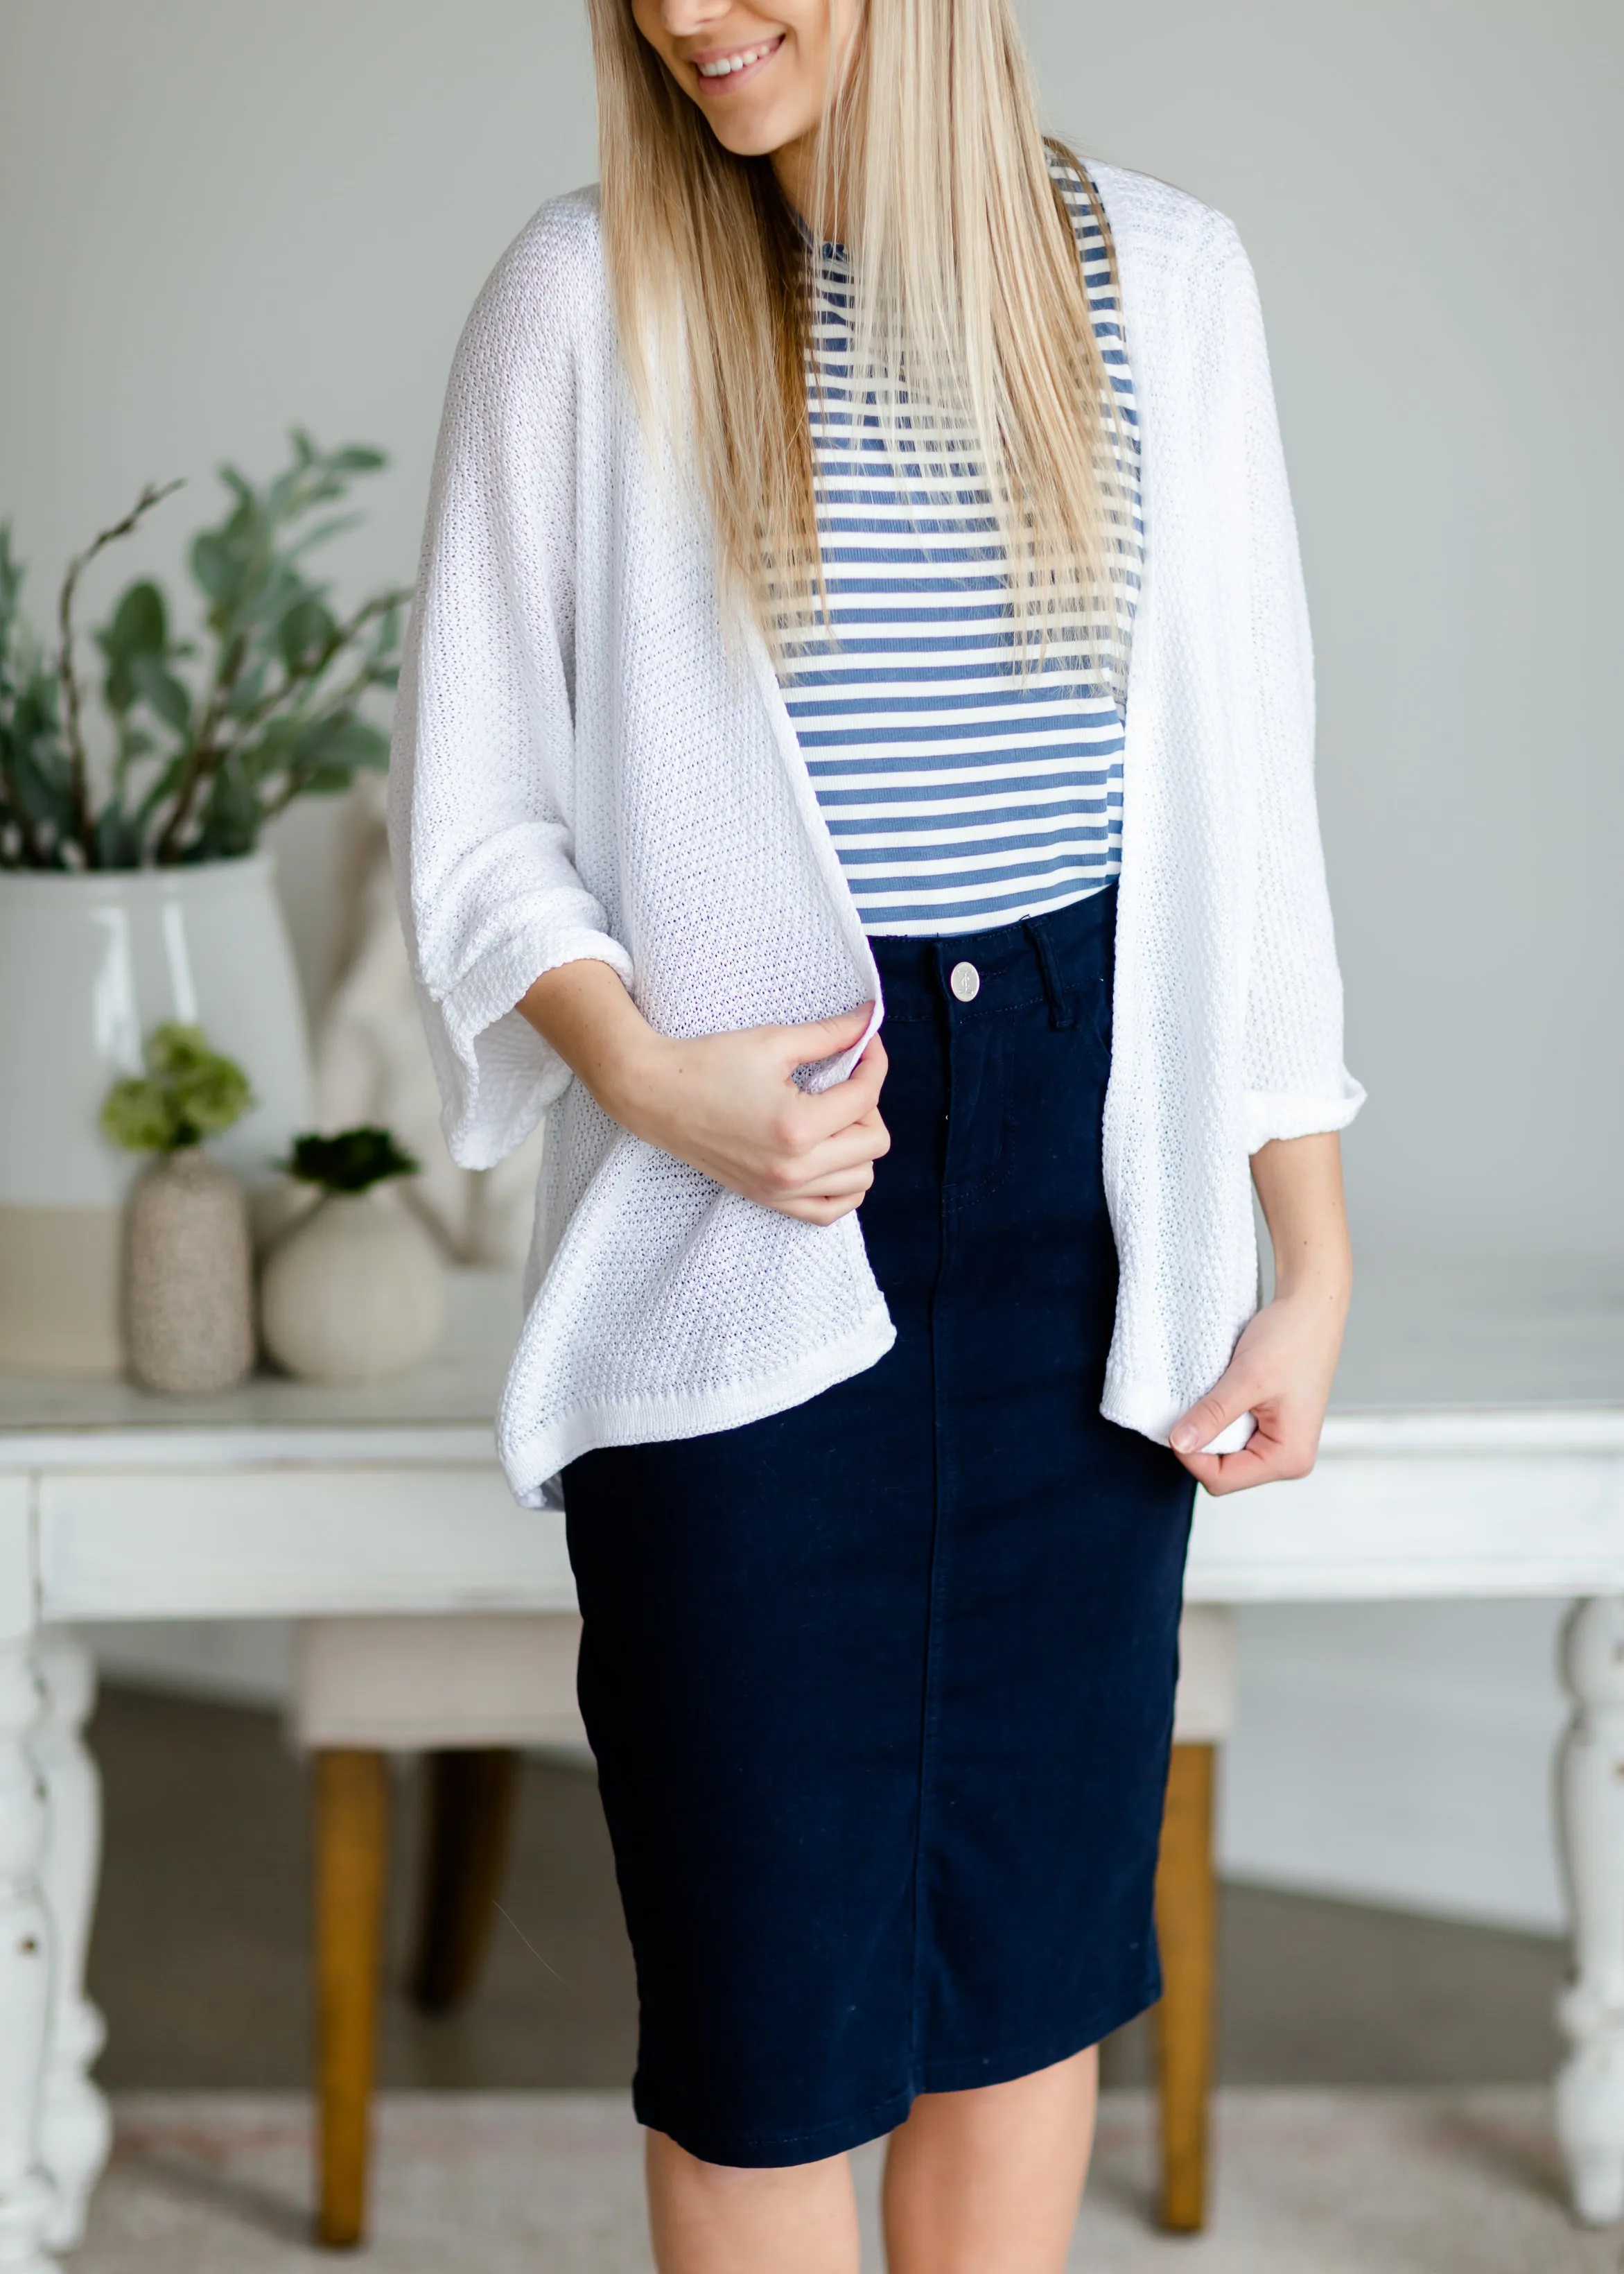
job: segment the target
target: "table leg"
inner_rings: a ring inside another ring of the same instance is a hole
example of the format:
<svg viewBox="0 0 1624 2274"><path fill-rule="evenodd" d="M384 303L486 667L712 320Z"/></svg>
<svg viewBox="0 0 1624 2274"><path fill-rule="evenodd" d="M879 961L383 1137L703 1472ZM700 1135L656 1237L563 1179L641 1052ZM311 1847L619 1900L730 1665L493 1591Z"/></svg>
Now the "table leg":
<svg viewBox="0 0 1624 2274"><path fill-rule="evenodd" d="M41 1704L31 1637L0 1638L0 2268L4 2274L51 2274L52 2263L42 2248L53 2195L40 2157L40 2128L49 1996L49 1927L40 1877L47 1835L47 1796L28 1742Z"/></svg>
<svg viewBox="0 0 1624 2274"><path fill-rule="evenodd" d="M1605 1598L1578 1603L1568 1621L1562 1645L1562 1672L1575 1706L1558 1765L1558 1812L1572 1919L1574 1978L1559 2000L1558 2019L1572 2049L1556 2082L1556 2122L1577 2217L1588 2225L1606 2225L1624 2217L1624 1600Z"/></svg>
<svg viewBox="0 0 1624 2274"><path fill-rule="evenodd" d="M46 1702L30 1748L47 1788L49 1826L42 1878L51 1917L54 1962L40 2150L56 2194L45 2239L56 2249L74 2249L82 2240L89 2195L108 2158L112 2127L107 2101L88 2074L106 2037L102 2018L84 1992L85 1965L100 1865L101 1798L99 1776L81 1735L94 1699L94 1667L88 1650L70 1630L44 1630L36 1653Z"/></svg>

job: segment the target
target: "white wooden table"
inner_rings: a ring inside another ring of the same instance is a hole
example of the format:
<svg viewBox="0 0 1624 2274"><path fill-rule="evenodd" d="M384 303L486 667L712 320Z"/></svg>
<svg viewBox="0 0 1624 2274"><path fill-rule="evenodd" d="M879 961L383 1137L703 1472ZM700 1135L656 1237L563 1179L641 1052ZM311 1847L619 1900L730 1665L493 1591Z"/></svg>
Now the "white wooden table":
<svg viewBox="0 0 1624 2274"><path fill-rule="evenodd" d="M76 2242L109 2142L106 2107L89 2074L103 2031L82 1984L97 1871L99 1812L95 1773L81 1738L94 1675L73 1621L572 1608L561 1518L515 1509L495 1465L488 1417L517 1317L510 1281L470 1274L455 1284L445 1356L404 1381L356 1393L266 1380L208 1403L156 1401L124 1387L0 1379L0 2270L43 2274ZM1575 1978L1560 2014L1571 2049L1556 2088L1559 2126L1579 2216L1599 2224L1624 2215L1624 1299L1598 1276L1368 1271L1319 1468L1312 1479L1199 1507L1189 1582L1192 1600L1228 1602L1492 1596L1573 1598L1566 1671L1575 1706L1559 1768L1560 1818L1572 1899Z"/></svg>

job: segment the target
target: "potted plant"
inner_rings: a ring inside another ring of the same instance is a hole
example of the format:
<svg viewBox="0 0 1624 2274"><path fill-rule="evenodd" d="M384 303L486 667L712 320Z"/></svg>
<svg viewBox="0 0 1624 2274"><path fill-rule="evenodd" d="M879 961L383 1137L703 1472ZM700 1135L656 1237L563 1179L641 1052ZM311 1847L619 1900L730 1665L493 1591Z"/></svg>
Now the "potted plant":
<svg viewBox="0 0 1624 2274"><path fill-rule="evenodd" d="M135 1183L127 1201L123 1302L129 1371L143 1387L174 1395L205 1395L231 1387L250 1371L254 1357L252 1244L244 1188L202 1150L206 1140L221 1136L239 1122L253 1101L244 1070L210 1048L200 1028L171 1022L159 1026L147 1040L145 1074L119 1080L107 1096L100 1117L102 1131L114 1144L132 1154L158 1156Z"/></svg>
<svg viewBox="0 0 1624 2274"><path fill-rule="evenodd" d="M243 1059L257 1103L222 1142L221 1156L255 1195L274 1186L274 1161L312 1111L309 1056L295 968L260 836L294 799L344 789L359 772L387 764L387 736L377 713L394 685L404 592L380 591L345 614L308 566L312 550L350 523L342 508L355 483L385 462L371 448L324 449L296 433L290 463L262 486L226 467L227 509L189 548L201 621L184 629L158 583L132 582L91 636L95 677L76 622L84 571L107 549L131 535L178 485L150 488L68 568L58 598L53 649L32 636L20 614L21 572L0 529L0 961L8 975L0 1013L0 1367L112 1374L124 1363L117 1309L120 1208L132 1171L100 1128L96 1109L110 1079L139 1071L142 1034L167 1020L205 1026Z"/></svg>
<svg viewBox="0 0 1624 2274"><path fill-rule="evenodd" d="M418 1165L386 1129L363 1126L330 1136L302 1135L284 1165L289 1174L319 1188L322 1198L271 1248L262 1274L260 1325L267 1352L287 1371L308 1379L336 1382L366 1382L404 1371L427 1355L438 1338L442 1319L443 1276L439 1256L427 1232L407 1209L383 1205L378 1189L387 1180L416 1172Z"/></svg>

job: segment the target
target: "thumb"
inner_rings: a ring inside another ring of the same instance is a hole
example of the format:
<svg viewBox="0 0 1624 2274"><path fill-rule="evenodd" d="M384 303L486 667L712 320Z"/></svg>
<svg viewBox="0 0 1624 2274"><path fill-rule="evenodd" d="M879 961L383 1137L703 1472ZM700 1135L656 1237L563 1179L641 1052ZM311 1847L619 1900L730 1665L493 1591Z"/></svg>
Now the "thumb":
<svg viewBox="0 0 1624 2274"><path fill-rule="evenodd" d="M1252 1393L1238 1368L1231 1366L1210 1391L1184 1413L1170 1429L1169 1442L1172 1449L1182 1456L1195 1453L1207 1446L1223 1431L1251 1410Z"/></svg>
<svg viewBox="0 0 1624 2274"><path fill-rule="evenodd" d="M860 1043L867 1029L873 1005L869 1000L844 1013L821 1020L798 1024L784 1030L792 1065L800 1066L833 1057Z"/></svg>

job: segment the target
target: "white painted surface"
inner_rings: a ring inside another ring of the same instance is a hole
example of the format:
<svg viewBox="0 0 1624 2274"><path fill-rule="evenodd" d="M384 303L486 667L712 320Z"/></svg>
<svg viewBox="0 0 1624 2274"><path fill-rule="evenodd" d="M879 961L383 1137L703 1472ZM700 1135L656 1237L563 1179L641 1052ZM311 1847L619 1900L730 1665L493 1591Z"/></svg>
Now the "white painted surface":
<svg viewBox="0 0 1624 2274"><path fill-rule="evenodd" d="M99 1773L84 1742L84 1728L94 1700L94 1668L84 1643L71 1632L57 1630L42 1636L34 1653L44 1701L30 1751L44 1786L49 1829L41 1875L53 1932L49 2047L41 2112L39 2150L52 2188L52 2206L43 2238L51 2248L71 2251L82 2244L90 2194L109 2157L113 2129L108 2102L89 2073L106 2037L102 2016L85 1992L85 1969L101 1863L102 1807Z"/></svg>
<svg viewBox="0 0 1624 2274"><path fill-rule="evenodd" d="M1571 2050L1558 2081L1554 2111L1579 2216L1588 2224L1604 2226L1624 2218L1624 1603L1614 1600L1588 1603L1575 1609L1565 1635L1564 1669L1576 1712L1561 1758L1558 1793L1573 1916L1574 1980L1559 2002L1559 2017Z"/></svg>

